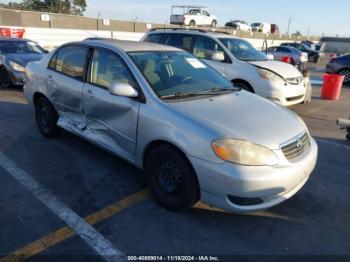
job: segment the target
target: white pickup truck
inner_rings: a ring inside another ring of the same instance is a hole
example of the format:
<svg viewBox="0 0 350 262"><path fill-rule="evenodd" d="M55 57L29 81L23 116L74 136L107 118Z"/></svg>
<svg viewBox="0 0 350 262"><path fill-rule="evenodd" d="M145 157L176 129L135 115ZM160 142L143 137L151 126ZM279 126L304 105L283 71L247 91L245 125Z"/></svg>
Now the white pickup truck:
<svg viewBox="0 0 350 262"><path fill-rule="evenodd" d="M217 23L217 17L213 15L211 15L206 11L204 10L205 6L184 5L178 6L180 5L173 5L172 7L170 20L170 24L182 25L191 26L203 26L207 25L212 27L216 27ZM183 11L179 14L179 10Z"/></svg>

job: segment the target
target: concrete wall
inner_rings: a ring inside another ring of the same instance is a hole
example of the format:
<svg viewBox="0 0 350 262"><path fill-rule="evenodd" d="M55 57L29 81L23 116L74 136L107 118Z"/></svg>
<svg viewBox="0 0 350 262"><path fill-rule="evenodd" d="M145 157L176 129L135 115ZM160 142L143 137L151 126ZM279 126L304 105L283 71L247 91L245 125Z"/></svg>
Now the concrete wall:
<svg viewBox="0 0 350 262"><path fill-rule="evenodd" d="M46 48L50 49L67 42L76 41L95 36L102 37L110 37L118 39L131 40L138 41L149 28L168 28L177 26L166 24L149 24L141 22L115 20L111 20L109 25L103 25L103 19L99 19L86 17L57 14L51 14L51 21L41 21L41 14L45 13L2 9L0 7L0 27L18 27L26 29L25 37L36 41ZM221 28L216 30L232 34L250 41L256 48L261 49L266 38L268 46L279 45L284 42L295 41L300 41L306 38L284 35L268 35L261 33L254 32L254 33ZM310 40L316 41L319 39L311 37Z"/></svg>
<svg viewBox="0 0 350 262"><path fill-rule="evenodd" d="M50 50L64 43L74 41L79 41L89 37L101 37L118 39L122 40L126 40L139 41L145 33L118 31L87 30L69 29L45 28L29 27L25 27L25 32L24 37L36 41L45 48ZM245 39L258 49L261 49L263 45L264 39L254 38L243 38ZM291 40L269 39L267 41L269 47L275 45L279 45L284 42L290 41Z"/></svg>
<svg viewBox="0 0 350 262"><path fill-rule="evenodd" d="M73 29L90 30L116 31L127 32L136 32L143 33L148 31L148 23L116 20L110 20L110 25L104 25L102 17L101 19L87 17L57 14L50 14L51 18L50 22L41 21L40 15L48 13L40 12L24 11L4 9L0 8L0 25L11 26L28 27L51 28ZM233 30L223 30L231 33L233 32L237 35L243 38L265 39L266 37L271 40L275 39L282 40L302 40L302 38L295 37L291 37L287 35L266 35L262 33L251 33ZM151 24L152 28L177 27L177 26L165 24ZM311 37L310 40L314 41L318 40L318 38Z"/></svg>

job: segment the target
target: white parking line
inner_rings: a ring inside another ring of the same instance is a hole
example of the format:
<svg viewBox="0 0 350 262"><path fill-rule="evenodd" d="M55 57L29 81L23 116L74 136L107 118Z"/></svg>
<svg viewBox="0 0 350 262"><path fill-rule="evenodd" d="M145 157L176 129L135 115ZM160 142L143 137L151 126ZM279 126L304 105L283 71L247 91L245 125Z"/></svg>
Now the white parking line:
<svg viewBox="0 0 350 262"><path fill-rule="evenodd" d="M125 256L122 252L115 248L111 242L103 237L103 236L84 220L73 211L65 204L49 191L42 186L30 175L18 166L1 152L0 153L0 165L20 183L26 188L39 200L48 208L67 224L71 228L93 249L108 262L121 261L125 261Z"/></svg>

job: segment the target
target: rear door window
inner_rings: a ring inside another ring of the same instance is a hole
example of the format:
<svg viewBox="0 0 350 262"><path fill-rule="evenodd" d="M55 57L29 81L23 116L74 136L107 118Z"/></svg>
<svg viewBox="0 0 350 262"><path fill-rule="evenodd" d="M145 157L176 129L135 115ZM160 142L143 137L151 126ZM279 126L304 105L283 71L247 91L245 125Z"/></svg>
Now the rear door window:
<svg viewBox="0 0 350 262"><path fill-rule="evenodd" d="M151 34L149 35L148 35L144 41L147 42L157 43L161 43L161 42L163 35L164 34Z"/></svg>
<svg viewBox="0 0 350 262"><path fill-rule="evenodd" d="M194 38L192 35L186 34L169 34L165 37L164 44L167 45L168 45L176 47L184 50L190 52L192 52L194 40Z"/></svg>
<svg viewBox="0 0 350 262"><path fill-rule="evenodd" d="M88 49L87 47L79 46L68 46L61 48L58 52L57 56L55 69L57 71L81 81L83 81L84 77L85 68Z"/></svg>

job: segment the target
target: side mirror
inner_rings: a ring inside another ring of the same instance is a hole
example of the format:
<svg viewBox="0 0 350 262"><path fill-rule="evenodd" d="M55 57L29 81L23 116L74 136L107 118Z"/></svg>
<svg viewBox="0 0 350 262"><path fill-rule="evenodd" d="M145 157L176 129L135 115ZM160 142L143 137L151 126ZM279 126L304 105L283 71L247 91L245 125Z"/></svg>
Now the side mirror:
<svg viewBox="0 0 350 262"><path fill-rule="evenodd" d="M133 98L138 96L138 93L136 89L129 84L124 82L116 82L118 83L113 83L109 89L109 93L116 96L132 97Z"/></svg>
<svg viewBox="0 0 350 262"><path fill-rule="evenodd" d="M214 52L212 55L211 59L214 61L221 62L223 62L225 59L225 57L223 53L221 52Z"/></svg>
<svg viewBox="0 0 350 262"><path fill-rule="evenodd" d="M268 60L274 60L274 56L271 54L267 54L266 56Z"/></svg>

